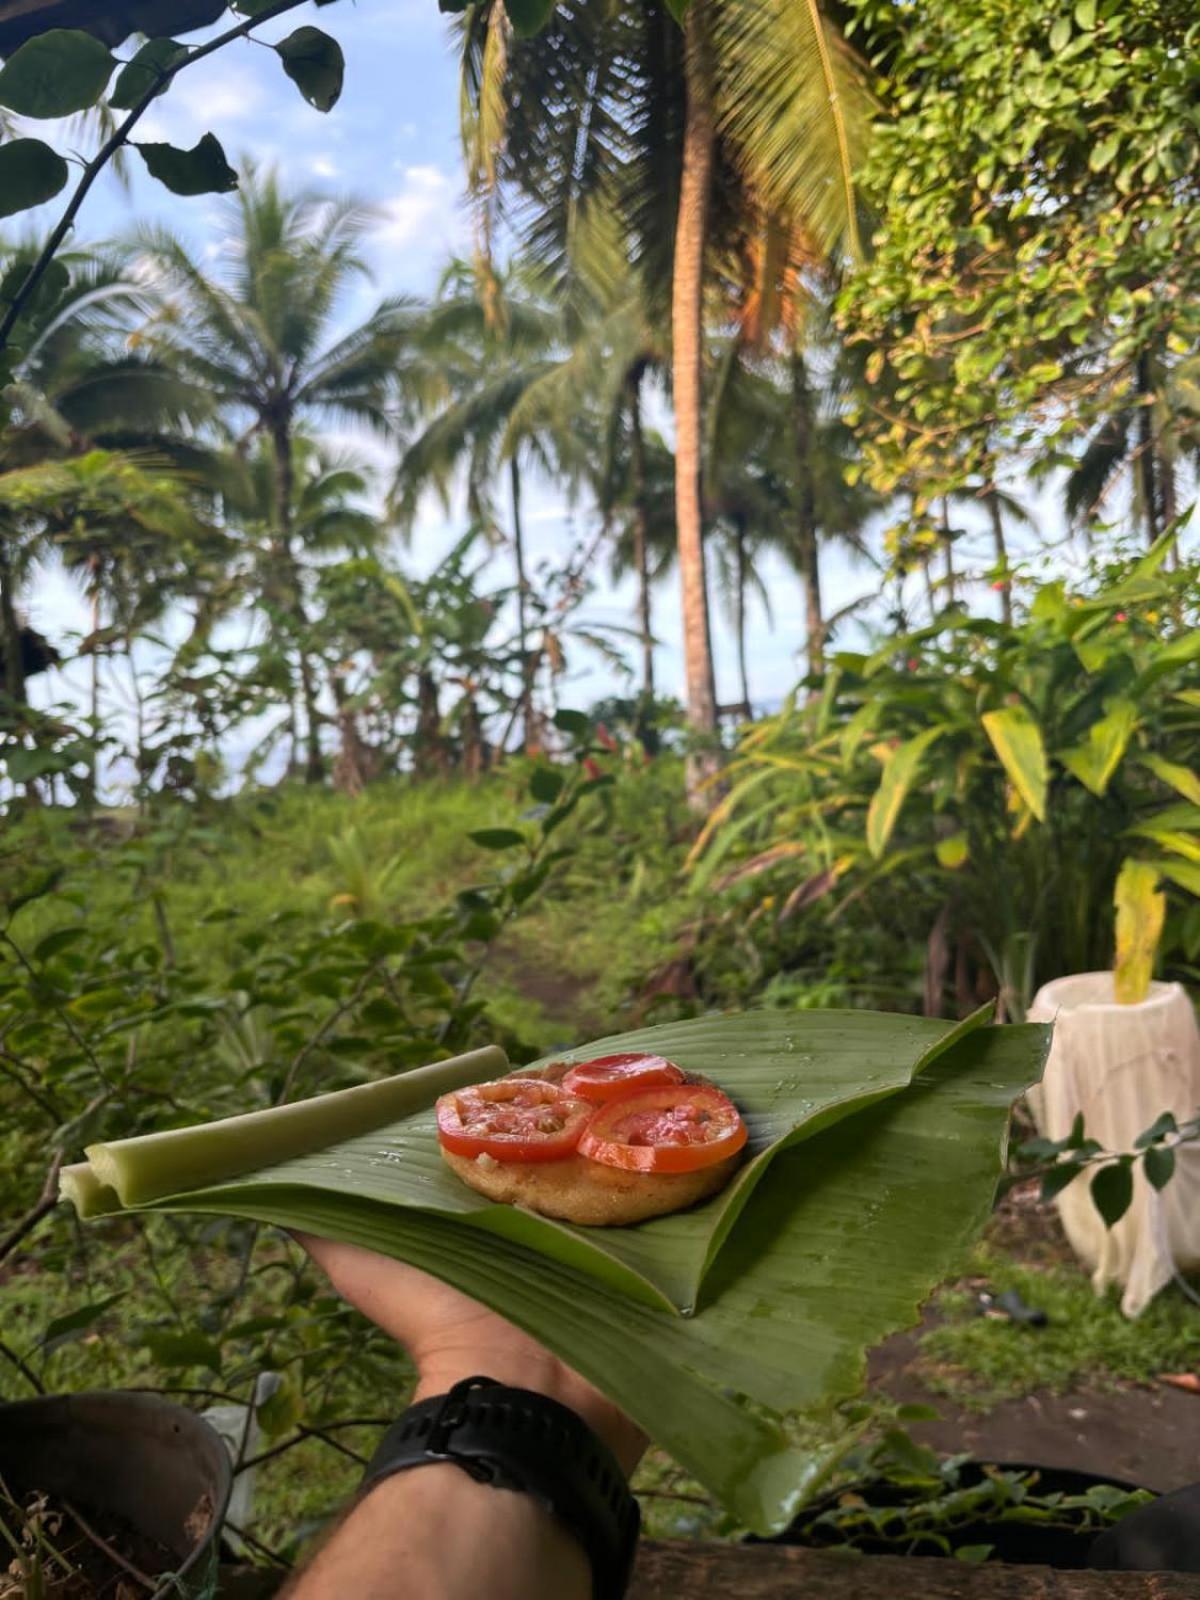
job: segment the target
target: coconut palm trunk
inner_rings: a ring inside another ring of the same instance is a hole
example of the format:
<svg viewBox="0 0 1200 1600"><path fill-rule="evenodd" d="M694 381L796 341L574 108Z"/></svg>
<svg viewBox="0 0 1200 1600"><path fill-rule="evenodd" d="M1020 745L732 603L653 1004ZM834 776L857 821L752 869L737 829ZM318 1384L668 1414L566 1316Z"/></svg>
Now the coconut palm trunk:
<svg viewBox="0 0 1200 1600"><path fill-rule="evenodd" d="M714 159L715 129L707 0L692 0L685 21L685 78L687 103L678 212L675 235L672 296L673 384L676 430L676 525L681 584L687 709L693 732L711 736L717 725L703 535L701 470L702 438L703 269ZM710 753L690 758L687 778L689 802L698 811L710 810L713 803L712 790L701 785L716 768L716 756Z"/></svg>
<svg viewBox="0 0 1200 1600"><path fill-rule="evenodd" d="M646 465L641 413L640 393L643 368L639 365L629 374L630 466L632 484L634 563L638 586L638 615L642 662L642 694L647 703L653 700L655 690L654 673L654 645L652 621L648 545L649 539L649 515L646 496Z"/></svg>
<svg viewBox="0 0 1200 1600"><path fill-rule="evenodd" d="M815 499L812 474L812 398L803 353L798 347L792 357L793 422L796 458L796 531L799 567L805 604L807 666L810 675L818 675L823 669L826 628L823 614Z"/></svg>
<svg viewBox="0 0 1200 1600"><path fill-rule="evenodd" d="M748 676L746 644L746 603L749 572L746 538L745 517L739 513L735 520L736 587L735 608L736 645L741 689L741 698L745 716L750 719L752 712Z"/></svg>
<svg viewBox="0 0 1200 1600"><path fill-rule="evenodd" d="M4 675L3 686L6 694L18 704L26 704L27 696L23 667L22 633L15 605L15 582L12 564L3 529L0 529L0 644L3 650Z"/></svg>
<svg viewBox="0 0 1200 1600"><path fill-rule="evenodd" d="M941 536L943 547L945 573L946 599L948 605L954 605L956 600L956 575L953 558L953 549L948 499L944 496L941 501Z"/></svg>
<svg viewBox="0 0 1200 1600"><path fill-rule="evenodd" d="M299 573L292 544L293 527L294 481L291 428L287 415L280 415L271 422L271 439L275 473L277 542L287 567L293 590L292 600L303 635L307 630L308 619L304 607ZM298 651L298 664L305 715L305 780L309 783L323 782L325 767L320 745L320 717L316 676L306 642L302 638Z"/></svg>
<svg viewBox="0 0 1200 1600"><path fill-rule="evenodd" d="M1002 619L1006 625L1011 625L1013 618L1011 591L1008 573L1008 559L1002 511L998 493L994 484L985 496L991 522L996 566L1000 574L1000 588Z"/></svg>
<svg viewBox="0 0 1200 1600"><path fill-rule="evenodd" d="M518 462L515 454L510 457L509 464L512 519L513 551L517 582L518 642L521 680L520 700L523 729L523 747L529 751L534 739L533 675L534 665L528 642L528 598L529 588L526 571L521 508L521 482Z"/></svg>

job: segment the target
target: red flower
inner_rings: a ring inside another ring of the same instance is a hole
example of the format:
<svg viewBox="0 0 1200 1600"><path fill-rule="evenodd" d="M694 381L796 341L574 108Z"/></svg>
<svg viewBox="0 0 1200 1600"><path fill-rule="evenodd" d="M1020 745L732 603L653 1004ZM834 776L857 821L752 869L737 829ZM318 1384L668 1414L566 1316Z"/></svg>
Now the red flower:
<svg viewBox="0 0 1200 1600"><path fill-rule="evenodd" d="M914 671L918 669L920 665L919 658L913 657L909 657L906 663L907 670Z"/></svg>
<svg viewBox="0 0 1200 1600"><path fill-rule="evenodd" d="M1121 611L1115 612L1115 620L1122 623L1128 620L1126 612Z"/></svg>
<svg viewBox="0 0 1200 1600"><path fill-rule="evenodd" d="M598 779L602 776L602 772L598 764L593 757L588 756L583 759L582 765L585 773L589 779L594 781Z"/></svg>
<svg viewBox="0 0 1200 1600"><path fill-rule="evenodd" d="M999 579L992 582L991 587L994 591L1002 591L1008 587L1008 581L1003 579Z"/></svg>
<svg viewBox="0 0 1200 1600"><path fill-rule="evenodd" d="M597 741L603 748L611 753L615 753L618 749L617 742L604 723L598 723L595 730L595 736Z"/></svg>

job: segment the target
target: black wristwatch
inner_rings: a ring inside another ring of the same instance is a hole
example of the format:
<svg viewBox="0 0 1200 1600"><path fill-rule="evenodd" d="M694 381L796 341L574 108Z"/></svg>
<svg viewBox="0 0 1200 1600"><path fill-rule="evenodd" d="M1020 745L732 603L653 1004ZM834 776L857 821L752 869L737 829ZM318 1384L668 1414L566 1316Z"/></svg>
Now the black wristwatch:
<svg viewBox="0 0 1200 1600"><path fill-rule="evenodd" d="M361 1493L392 1474L432 1462L453 1462L481 1483L529 1493L562 1522L583 1545L593 1568L593 1600L622 1600L630 1578L640 1525L640 1510L612 1453L575 1411L537 1392L506 1386L484 1375L457 1382L447 1393L414 1405L388 1429L365 1472Z"/></svg>

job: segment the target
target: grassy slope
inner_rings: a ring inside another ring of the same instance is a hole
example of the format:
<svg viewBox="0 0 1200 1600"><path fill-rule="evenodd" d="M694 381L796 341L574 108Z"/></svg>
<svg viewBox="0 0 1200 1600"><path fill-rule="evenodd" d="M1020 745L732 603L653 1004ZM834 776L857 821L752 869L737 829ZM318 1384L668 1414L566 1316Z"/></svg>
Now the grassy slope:
<svg viewBox="0 0 1200 1600"><path fill-rule="evenodd" d="M419 916L442 906L456 891L494 873L497 859L470 841L471 830L513 824L522 802L520 781L496 775L479 785L380 783L359 798L294 787L234 802L206 822L192 820L177 834L170 823L130 848L132 818L113 813L104 821L105 846L96 860L70 876L80 904L50 898L22 911L19 928L26 944L80 913L94 919L126 915L132 871L161 886L165 916L178 949L222 969L212 927L198 922L203 912L231 906L262 916L289 909L319 919L339 894L367 894L373 915ZM560 869L556 881L498 941L477 990L499 1023L523 1039L532 1053L615 1027L639 977L669 955L686 905L678 872L681 855L677 768L666 761L656 770L625 778L611 801L611 822L597 806L579 809L579 825L561 832L578 854ZM84 842L62 814L38 819L27 835L26 850L58 857ZM140 910L146 934L153 937L153 908L147 894Z"/></svg>

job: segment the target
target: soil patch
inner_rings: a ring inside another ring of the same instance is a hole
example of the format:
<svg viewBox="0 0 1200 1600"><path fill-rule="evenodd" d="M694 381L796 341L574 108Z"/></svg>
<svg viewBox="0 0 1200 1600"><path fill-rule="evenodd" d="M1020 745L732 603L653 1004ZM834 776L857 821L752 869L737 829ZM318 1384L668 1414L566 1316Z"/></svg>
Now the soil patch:
<svg viewBox="0 0 1200 1600"><path fill-rule="evenodd" d="M15 1600L34 1592L48 1600L143 1600L162 1575L174 1571L180 1562L172 1552L113 1512L36 1495L27 1497L19 1510L11 1501L2 1506L6 1553L23 1552L0 1575L0 1600ZM27 1586L25 1566L41 1575L36 1588Z"/></svg>
<svg viewBox="0 0 1200 1600"><path fill-rule="evenodd" d="M928 1310L919 1329L892 1337L873 1353L869 1367L871 1387L902 1403L926 1404L939 1412L939 1421L910 1426L912 1437L945 1455L967 1451L978 1460L1037 1464L1110 1476L1164 1492L1200 1481L1200 1398L1163 1385L1122 1383L1110 1380L1060 1394L1040 1387L1023 1396L1003 1400L986 1412L965 1408L933 1390L922 1378L921 1335L938 1321ZM1023 1185L1008 1194L987 1226L988 1242L1031 1265L1049 1267L1075 1263L1053 1208L1039 1203L1034 1186ZM1038 1331L1029 1330L1029 1362L1036 1374ZM970 1292L985 1286L982 1280L967 1279L961 1286Z"/></svg>

